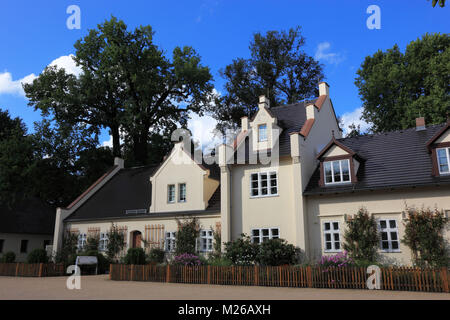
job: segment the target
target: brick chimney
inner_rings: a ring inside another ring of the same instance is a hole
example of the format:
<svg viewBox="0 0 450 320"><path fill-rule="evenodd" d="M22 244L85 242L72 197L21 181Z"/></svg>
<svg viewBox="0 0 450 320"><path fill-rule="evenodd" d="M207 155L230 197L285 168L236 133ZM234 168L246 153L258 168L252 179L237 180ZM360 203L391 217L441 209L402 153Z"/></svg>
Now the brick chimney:
<svg viewBox="0 0 450 320"><path fill-rule="evenodd" d="M416 118L416 131L421 131L426 129L425 122L425 118L423 117L418 117L420 118Z"/></svg>

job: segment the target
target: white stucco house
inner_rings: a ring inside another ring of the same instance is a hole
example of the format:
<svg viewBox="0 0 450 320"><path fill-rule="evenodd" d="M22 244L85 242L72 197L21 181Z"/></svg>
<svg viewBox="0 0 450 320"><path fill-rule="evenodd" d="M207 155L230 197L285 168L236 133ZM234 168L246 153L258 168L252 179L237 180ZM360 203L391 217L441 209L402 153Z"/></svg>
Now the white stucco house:
<svg viewBox="0 0 450 320"><path fill-rule="evenodd" d="M54 244L55 252L61 247L63 237L66 232L78 233L81 248L90 234L99 234L102 246L107 240L106 235L113 222L126 234L127 247L140 247L143 239L168 251L173 251L177 217L198 217L201 225L199 251L208 252L213 248L213 230L221 233L222 242L233 240L245 232L257 243L273 238L282 238L299 247L309 259L319 259L322 255L341 252L346 217L356 214L362 205L377 218L381 235L380 256L387 261L400 264L411 264L411 256L408 248L401 243L405 205L421 207L428 206L450 211L450 122L440 125L426 126L422 117L417 120L417 127L405 130L343 139L330 96L328 83L322 82L319 86L319 96L312 101L280 106L270 106L264 95L259 98L259 111L250 119L244 117L241 121L241 131L232 144L217 146L216 164L205 160L196 161L185 142L179 142L161 164L136 168L124 168L122 159L116 158L114 166L67 208L58 208L55 225Z"/></svg>

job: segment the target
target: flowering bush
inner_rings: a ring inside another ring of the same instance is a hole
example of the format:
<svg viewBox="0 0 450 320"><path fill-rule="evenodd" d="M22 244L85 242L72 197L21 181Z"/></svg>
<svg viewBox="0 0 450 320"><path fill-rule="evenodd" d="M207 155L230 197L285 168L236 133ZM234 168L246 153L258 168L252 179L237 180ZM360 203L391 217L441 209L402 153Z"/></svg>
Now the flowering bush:
<svg viewBox="0 0 450 320"><path fill-rule="evenodd" d="M193 254L187 253L183 253L183 254L175 256L173 261L175 265L192 266L199 266L203 264L203 261L197 256Z"/></svg>
<svg viewBox="0 0 450 320"><path fill-rule="evenodd" d="M343 251L342 253L339 253L335 255L327 256L322 256L322 257L318 264L321 268L322 267L326 269L323 271L327 271L329 267L343 267L354 266L354 262L352 258L348 257L348 255L347 251Z"/></svg>

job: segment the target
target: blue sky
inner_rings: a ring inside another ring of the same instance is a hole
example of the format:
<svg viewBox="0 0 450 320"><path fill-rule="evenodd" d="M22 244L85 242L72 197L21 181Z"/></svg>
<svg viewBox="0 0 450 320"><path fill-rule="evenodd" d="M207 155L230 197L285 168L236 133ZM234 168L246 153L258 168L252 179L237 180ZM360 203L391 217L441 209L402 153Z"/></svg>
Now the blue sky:
<svg viewBox="0 0 450 320"><path fill-rule="evenodd" d="M326 80L330 85L330 94L337 113L350 123L358 118L358 109L361 105L354 82L355 72L367 55L371 55L379 49L384 50L397 43L403 51L407 43L420 37L427 32L450 32L450 4L445 8L432 8L431 3L425 0L366 1L362 0L330 0L314 1L300 0L256 1L244 0L240 1L228 0L152 1L137 0L119 1L74 1L53 0L35 1L9 0L0 2L0 37L2 45L0 52L0 108L9 110L12 115L22 117L31 130L34 122L40 119L40 114L27 105L27 101L20 89L20 82L32 79L54 60L58 65L67 67L69 54L74 53L73 43L87 34L87 30L113 15L123 20L131 28L141 25L151 25L156 32L154 41L169 54L175 46L189 45L195 48L202 57L203 63L211 68L217 91L223 91L224 82L217 72L236 58L249 56L248 45L254 32L287 29L300 24L306 39L305 49L308 54L318 57L325 67ZM78 5L81 10L81 30L69 30L66 26L67 15L66 10L69 5ZM381 10L381 30L369 30L366 26L366 20L370 15L365 12L369 5L378 5ZM199 119L195 116L190 126L203 125L203 131L214 125L211 119ZM106 131L101 137L102 141L109 140Z"/></svg>

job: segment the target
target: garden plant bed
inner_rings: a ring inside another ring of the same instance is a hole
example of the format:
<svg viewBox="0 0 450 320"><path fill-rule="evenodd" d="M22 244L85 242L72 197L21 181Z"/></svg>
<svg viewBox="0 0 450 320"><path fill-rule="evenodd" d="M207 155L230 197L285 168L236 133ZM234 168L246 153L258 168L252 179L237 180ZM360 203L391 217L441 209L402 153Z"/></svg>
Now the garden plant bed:
<svg viewBox="0 0 450 320"><path fill-rule="evenodd" d="M110 280L127 281L143 281L181 283L253 286L263 286L317 288L367 289L366 281L370 275L361 267L344 267L338 268L334 267L324 268L319 267L279 266L275 267L265 266L172 266L110 264ZM448 276L450 271L446 268L434 269L424 269L408 267L392 267L388 268L381 268L381 290L421 291L428 292L449 292Z"/></svg>

